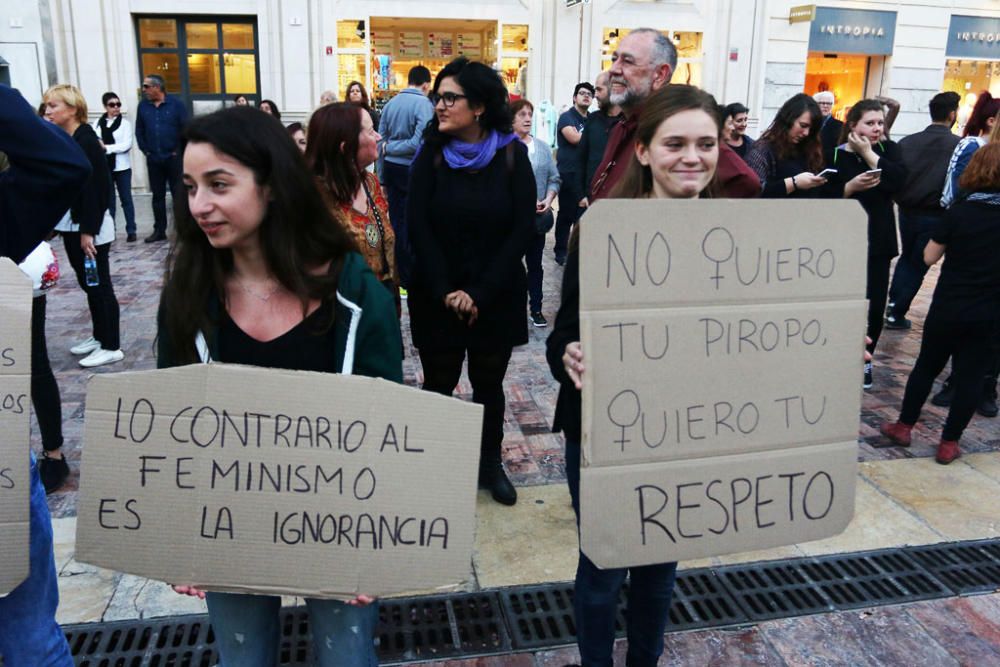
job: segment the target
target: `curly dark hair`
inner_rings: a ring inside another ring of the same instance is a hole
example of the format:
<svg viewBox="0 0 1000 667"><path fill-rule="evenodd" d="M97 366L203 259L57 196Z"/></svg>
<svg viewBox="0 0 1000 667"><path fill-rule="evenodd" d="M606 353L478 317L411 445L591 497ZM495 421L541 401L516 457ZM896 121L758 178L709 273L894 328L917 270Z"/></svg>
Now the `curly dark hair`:
<svg viewBox="0 0 1000 667"><path fill-rule="evenodd" d="M798 93L785 102L779 110L771 124L759 140L769 143L778 159L804 158L810 171L818 172L823 168L824 158L819 134L821 129L822 115L818 105L812 97L803 93ZM808 135L796 145L790 140L789 133L792 126L801 115L808 111L810 115L810 126Z"/></svg>
<svg viewBox="0 0 1000 667"><path fill-rule="evenodd" d="M434 81L433 95L436 96L442 81L447 78L452 77L462 89L470 106L482 105L484 109L479 119L479 123L484 133L493 130L504 133L512 133L512 115L510 111L508 92L499 75L491 68L483 63L471 61L464 57L460 57L453 60L440 71ZM423 132L424 142L430 150L438 150L451 140L452 136L442 133L438 128L438 119L436 114Z"/></svg>
<svg viewBox="0 0 1000 667"><path fill-rule="evenodd" d="M268 266L279 283L299 298L305 316L310 300L334 298L344 257L356 247L343 227L333 219L297 147L280 123L251 107L235 106L193 119L185 128L182 135L181 156L189 144L204 143L253 170L256 184L270 188L270 202L259 230L261 247ZM188 198L183 195L175 200L175 242L168 257L160 315L169 337L166 342L179 363L196 363L198 358L194 342L197 332L218 325L218 315L213 316L209 309L212 298L225 303L225 282L233 269L232 251L214 249L190 212ZM327 263L331 264L328 273L318 274L309 271Z"/></svg>

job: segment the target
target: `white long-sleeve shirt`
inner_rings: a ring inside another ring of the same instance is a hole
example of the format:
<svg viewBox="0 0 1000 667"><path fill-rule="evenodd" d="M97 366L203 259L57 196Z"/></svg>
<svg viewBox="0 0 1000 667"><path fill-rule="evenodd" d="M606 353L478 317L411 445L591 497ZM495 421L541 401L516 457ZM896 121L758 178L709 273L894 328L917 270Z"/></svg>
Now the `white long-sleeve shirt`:
<svg viewBox="0 0 1000 667"><path fill-rule="evenodd" d="M131 168L130 152L134 141L134 134L132 126L128 118L122 117L121 125L113 132L115 143L109 145L105 145L105 150L108 155L115 154L117 157L114 171L117 172L126 170ZM99 121L95 121L92 125L99 138L103 138L99 125Z"/></svg>

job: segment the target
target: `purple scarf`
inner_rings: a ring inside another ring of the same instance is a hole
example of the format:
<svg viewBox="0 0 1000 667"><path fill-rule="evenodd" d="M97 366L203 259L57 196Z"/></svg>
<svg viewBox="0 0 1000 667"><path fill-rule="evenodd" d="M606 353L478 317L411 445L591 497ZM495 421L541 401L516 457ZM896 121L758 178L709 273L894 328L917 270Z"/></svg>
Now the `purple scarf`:
<svg viewBox="0 0 1000 667"><path fill-rule="evenodd" d="M496 130L491 130L485 139L476 143L467 143L453 138L443 147L443 156L449 167L456 169L474 171L483 169L491 162L497 151L505 147L516 139L516 135L512 133L499 134Z"/></svg>

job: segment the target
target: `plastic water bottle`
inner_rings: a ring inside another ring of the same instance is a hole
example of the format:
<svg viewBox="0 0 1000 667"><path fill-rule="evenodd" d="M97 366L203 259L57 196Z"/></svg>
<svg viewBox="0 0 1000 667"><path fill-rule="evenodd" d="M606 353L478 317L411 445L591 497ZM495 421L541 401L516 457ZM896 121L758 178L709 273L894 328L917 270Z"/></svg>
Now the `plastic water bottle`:
<svg viewBox="0 0 1000 667"><path fill-rule="evenodd" d="M85 279L86 285L91 287L99 285L99 276L96 261L94 258L89 257L85 257L84 261Z"/></svg>

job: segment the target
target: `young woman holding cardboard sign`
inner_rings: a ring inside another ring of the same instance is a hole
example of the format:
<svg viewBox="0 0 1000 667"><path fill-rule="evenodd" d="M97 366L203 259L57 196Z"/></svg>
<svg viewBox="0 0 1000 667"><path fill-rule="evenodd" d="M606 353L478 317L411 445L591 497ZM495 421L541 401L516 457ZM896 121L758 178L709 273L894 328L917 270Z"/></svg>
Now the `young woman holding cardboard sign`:
<svg viewBox="0 0 1000 667"><path fill-rule="evenodd" d="M612 198L691 198L708 196L715 188L720 129L715 98L695 87L672 84L652 94L638 120L636 154L622 181L612 190ZM663 637L668 617L677 563L669 563L624 569L599 569L580 551L576 579L574 607L581 660L586 667L611 666L615 632L614 624L621 587L628 575L631 582L628 598L628 665L655 665L664 648ZM562 300L552 332L547 341L547 357L551 370L561 385L553 429L563 431L566 442L566 472L574 509L579 520L579 503L582 376L586 368L580 342L579 311L579 251L575 231L564 273Z"/></svg>
<svg viewBox="0 0 1000 667"><path fill-rule="evenodd" d="M355 373L402 382L400 335L391 294L380 285L354 247L344 228L332 219L297 147L281 126L250 107L234 107L192 120L184 132L183 180L188 196L176 202L176 244L170 259L159 313L158 368L214 360L296 370ZM275 666L278 658L280 597L204 592L189 586L174 586L177 592L205 598L218 641L223 666ZM374 599L362 594L349 601L307 599L317 665L377 665L373 639L378 616Z"/></svg>

